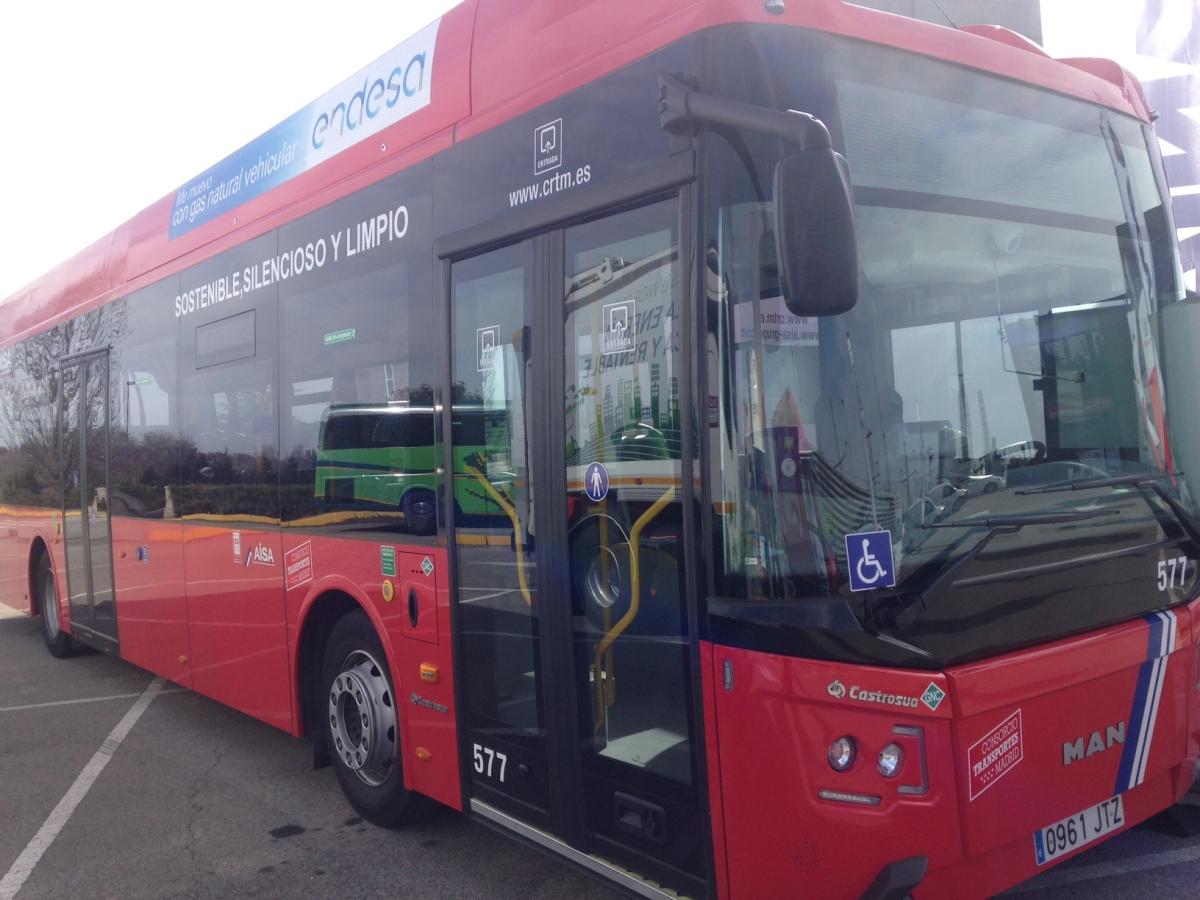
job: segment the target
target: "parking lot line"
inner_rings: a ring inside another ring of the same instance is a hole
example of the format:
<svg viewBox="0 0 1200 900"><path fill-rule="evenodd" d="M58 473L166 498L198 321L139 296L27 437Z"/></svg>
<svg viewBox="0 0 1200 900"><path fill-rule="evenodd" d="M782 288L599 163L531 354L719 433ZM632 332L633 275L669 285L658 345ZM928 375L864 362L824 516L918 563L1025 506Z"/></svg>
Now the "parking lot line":
<svg viewBox="0 0 1200 900"><path fill-rule="evenodd" d="M153 700L161 692L165 681L157 676L138 697L136 701L109 734L42 825L0 881L0 900L12 900L56 838L122 743Z"/></svg>
<svg viewBox="0 0 1200 900"><path fill-rule="evenodd" d="M71 699L5 707L0 707L0 714L68 705L91 703L135 698L141 696L141 692L133 692L113 695L108 695L96 697ZM185 692L185 688L170 688L161 690L159 694L168 694Z"/></svg>

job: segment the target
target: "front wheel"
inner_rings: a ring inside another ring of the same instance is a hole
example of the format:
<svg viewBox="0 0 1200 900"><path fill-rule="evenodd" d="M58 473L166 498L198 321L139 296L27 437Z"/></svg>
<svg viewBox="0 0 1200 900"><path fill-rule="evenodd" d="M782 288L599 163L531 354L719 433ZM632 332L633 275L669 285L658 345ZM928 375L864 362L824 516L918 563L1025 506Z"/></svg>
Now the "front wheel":
<svg viewBox="0 0 1200 900"><path fill-rule="evenodd" d="M354 809L366 820L383 827L396 827L414 820L424 809L422 798L405 788L401 760L397 703L380 640L366 615L359 610L343 616L333 628L324 655L321 704L327 748L340 785Z"/></svg>
<svg viewBox="0 0 1200 900"><path fill-rule="evenodd" d="M66 658L72 654L73 647L70 635L63 631L61 626L59 600L54 575L47 555L43 552L38 561L35 576L35 584L37 588L37 602L41 620L41 632L48 651L55 658Z"/></svg>

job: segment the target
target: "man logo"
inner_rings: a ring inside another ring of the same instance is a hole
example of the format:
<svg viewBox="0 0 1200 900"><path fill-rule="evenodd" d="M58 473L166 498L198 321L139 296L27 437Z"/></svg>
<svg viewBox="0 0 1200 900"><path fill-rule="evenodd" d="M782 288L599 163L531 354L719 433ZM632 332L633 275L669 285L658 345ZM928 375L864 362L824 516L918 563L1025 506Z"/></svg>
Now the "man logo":
<svg viewBox="0 0 1200 900"><path fill-rule="evenodd" d="M1085 739L1081 736L1073 741L1063 742L1063 765L1068 766L1072 763L1110 749L1118 744L1123 744L1125 739L1125 722L1121 721L1114 725L1107 726L1103 738L1099 731L1093 731L1087 741L1085 750Z"/></svg>
<svg viewBox="0 0 1200 900"><path fill-rule="evenodd" d="M836 699L842 699L846 693L846 688L840 681L836 680L828 685L827 690L828 694Z"/></svg>

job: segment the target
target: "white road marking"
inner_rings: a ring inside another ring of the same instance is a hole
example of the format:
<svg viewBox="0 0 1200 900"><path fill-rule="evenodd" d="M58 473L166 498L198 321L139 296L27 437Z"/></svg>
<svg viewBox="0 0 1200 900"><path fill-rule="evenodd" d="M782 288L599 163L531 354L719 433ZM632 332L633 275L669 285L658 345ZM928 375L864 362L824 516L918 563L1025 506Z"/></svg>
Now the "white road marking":
<svg viewBox="0 0 1200 900"><path fill-rule="evenodd" d="M25 615L23 611L10 607L0 602L0 619L21 617Z"/></svg>
<svg viewBox="0 0 1200 900"><path fill-rule="evenodd" d="M137 700L110 733L33 837L0 881L0 900L12 900L20 890L42 857L52 844L122 743L153 700L161 691L165 682L161 677L156 677L139 696Z"/></svg>
<svg viewBox="0 0 1200 900"><path fill-rule="evenodd" d="M14 712L69 705L90 703L135 698L141 696L140 692L109 695L95 697L53 701L6 707L0 707L0 713ZM186 692L185 688L171 688L162 690L158 693L167 694Z"/></svg>

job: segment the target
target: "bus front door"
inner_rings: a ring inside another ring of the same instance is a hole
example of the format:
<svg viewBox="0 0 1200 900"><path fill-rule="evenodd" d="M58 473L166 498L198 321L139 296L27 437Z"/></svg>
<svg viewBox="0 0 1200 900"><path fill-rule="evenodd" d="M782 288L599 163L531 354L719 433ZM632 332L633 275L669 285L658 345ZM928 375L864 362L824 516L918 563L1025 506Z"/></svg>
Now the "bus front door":
<svg viewBox="0 0 1200 900"><path fill-rule="evenodd" d="M112 559L108 478L109 466L110 376L107 350L63 361L59 383L59 442L63 492L63 525L72 635L109 653L118 650Z"/></svg>
<svg viewBox="0 0 1200 900"><path fill-rule="evenodd" d="M451 265L449 427L464 758L471 809L594 867L607 862L688 895L704 895L707 817L701 800L692 639L684 583L681 386L686 381L680 313L679 204L673 198L564 228Z"/></svg>
<svg viewBox="0 0 1200 900"><path fill-rule="evenodd" d="M535 361L530 341L533 300L533 244L528 241L455 263L452 272L452 346L449 394L453 518L456 548L457 612L466 752L472 796L544 829L552 829L546 709L543 693L537 535L532 474L535 469L530 383Z"/></svg>

